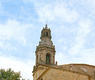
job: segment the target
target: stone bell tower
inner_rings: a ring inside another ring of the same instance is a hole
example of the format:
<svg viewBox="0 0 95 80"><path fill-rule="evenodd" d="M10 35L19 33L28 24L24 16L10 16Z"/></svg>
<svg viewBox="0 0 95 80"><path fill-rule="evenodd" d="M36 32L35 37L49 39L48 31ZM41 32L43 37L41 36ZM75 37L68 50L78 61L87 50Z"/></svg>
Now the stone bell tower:
<svg viewBox="0 0 95 80"><path fill-rule="evenodd" d="M51 40L52 36L51 38L51 31L47 26L46 24L45 26L42 30L41 32L41 36L40 39L41 39L38 46L37 47L35 52L36 56L36 66L40 64L54 65L55 63L55 46L54 46L52 41Z"/></svg>

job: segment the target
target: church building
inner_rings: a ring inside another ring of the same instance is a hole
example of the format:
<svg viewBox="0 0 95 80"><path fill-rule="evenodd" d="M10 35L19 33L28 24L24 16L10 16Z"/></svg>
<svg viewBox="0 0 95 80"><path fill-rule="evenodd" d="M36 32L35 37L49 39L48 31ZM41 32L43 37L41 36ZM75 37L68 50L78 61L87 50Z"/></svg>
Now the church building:
<svg viewBox="0 0 95 80"><path fill-rule="evenodd" d="M36 60L35 64L33 68L33 80L95 80L95 66L86 64L71 64L57 65L57 62L55 62L55 54L56 52L55 47L51 39L52 39L51 32L51 31L47 26L47 25L42 29L41 34L40 41L38 47L37 45L35 53L36 59Z"/></svg>

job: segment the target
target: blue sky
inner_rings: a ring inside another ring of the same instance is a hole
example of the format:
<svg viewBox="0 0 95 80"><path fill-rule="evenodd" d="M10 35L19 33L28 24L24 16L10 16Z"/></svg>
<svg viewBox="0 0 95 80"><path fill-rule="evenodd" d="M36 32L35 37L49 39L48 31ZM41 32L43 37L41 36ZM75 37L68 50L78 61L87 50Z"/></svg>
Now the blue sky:
<svg viewBox="0 0 95 80"><path fill-rule="evenodd" d="M21 71L21 73L24 78L32 80L32 68L35 63L35 53L36 47L38 44L40 40L40 33L45 24L48 24L48 27L51 28L52 34L52 40L54 44L56 47L56 61L58 61L58 64L80 63L84 63L88 64L95 65L95 18L95 0L48 0L0 0L0 68L6 68L4 69L11 68L16 71Z"/></svg>

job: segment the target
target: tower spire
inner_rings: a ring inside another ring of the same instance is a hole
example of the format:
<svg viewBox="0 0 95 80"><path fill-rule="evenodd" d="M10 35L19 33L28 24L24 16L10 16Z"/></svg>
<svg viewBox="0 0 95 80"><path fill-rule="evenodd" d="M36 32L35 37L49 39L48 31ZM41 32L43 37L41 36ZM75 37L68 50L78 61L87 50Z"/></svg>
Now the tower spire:
<svg viewBox="0 0 95 80"><path fill-rule="evenodd" d="M45 28L46 30L48 28L46 23Z"/></svg>
<svg viewBox="0 0 95 80"><path fill-rule="evenodd" d="M51 38L51 30L47 27L47 23L45 26L45 28L43 28L41 32L41 36L40 39L41 39L38 46L37 45L36 52L36 65L41 64L50 64L48 65L53 64L55 64L55 46L54 46L52 41Z"/></svg>

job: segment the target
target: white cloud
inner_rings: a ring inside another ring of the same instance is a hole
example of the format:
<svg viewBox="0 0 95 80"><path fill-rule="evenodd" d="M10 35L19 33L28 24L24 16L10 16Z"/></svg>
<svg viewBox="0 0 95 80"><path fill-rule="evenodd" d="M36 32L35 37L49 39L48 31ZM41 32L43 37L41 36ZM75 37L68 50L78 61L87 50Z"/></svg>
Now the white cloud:
<svg viewBox="0 0 95 80"><path fill-rule="evenodd" d="M74 22L78 19L79 14L74 10L72 10L64 6L64 4L60 3L62 4L58 3L60 4L55 5L54 10L54 12L52 16L55 15L55 17L59 18L63 21L66 22L64 21L69 22L71 23Z"/></svg>
<svg viewBox="0 0 95 80"><path fill-rule="evenodd" d="M91 7L95 8L95 0L88 0L84 1L86 0L81 0L82 2L90 6Z"/></svg>
<svg viewBox="0 0 95 80"><path fill-rule="evenodd" d="M26 36L27 29L28 29L33 26L30 24L23 24L15 20L9 20L4 24L0 24L0 48L2 48L6 47L7 48L6 46L8 46L9 49L9 45L11 48L11 45L5 41L8 40L15 40L19 43L24 46L24 44L25 46L27 41L26 40L25 34Z"/></svg>
<svg viewBox="0 0 95 80"><path fill-rule="evenodd" d="M6 52L10 50L14 50L14 53L16 49L17 51L17 47L15 45L14 47L12 41L14 40L18 42L18 44L19 42L21 47L21 45L26 46L27 44L26 38L27 39L26 35L28 30L32 28L33 28L32 24L26 24L19 22L15 20L9 20L4 24L0 24L0 49L5 51ZM24 58L21 60L16 57L14 57L10 55L11 56L6 56L6 54L11 54L9 53L5 53L1 51L0 54L0 69L2 68L6 69L11 68L15 71L20 71L22 76L23 76L23 78L32 80L32 71L33 65L34 63L32 59L30 60L27 59L27 61L24 60ZM23 60L25 61L22 61Z"/></svg>
<svg viewBox="0 0 95 80"><path fill-rule="evenodd" d="M26 35L28 30L33 28L32 24L26 24L19 22L15 20L9 20L4 24L0 24L0 49L5 51L6 52L9 50L17 50L17 47L13 46L12 43L13 45L12 40L18 41L16 42L20 43L20 47L21 45L26 46L27 44L27 40L25 39L27 39ZM11 68L15 71L20 71L22 76L23 76L23 78L32 80L32 73L33 65L34 63L32 59L30 60L27 59L27 61L24 60L24 58L21 60L16 57L14 57L10 55L11 56L7 56L5 55L10 53L8 53L0 52L0 69L2 68L6 69ZM23 60L25 61L22 61Z"/></svg>
<svg viewBox="0 0 95 80"><path fill-rule="evenodd" d="M35 5L36 10L38 14L39 18L40 21L45 23L53 21L55 21L60 22L58 21L64 22L62 21L72 23L78 20L79 15L75 10L71 9L69 9L66 3L62 1L54 1L56 2L46 3L44 5L40 5L43 3L35 3L37 2L34 3Z"/></svg>
<svg viewBox="0 0 95 80"><path fill-rule="evenodd" d="M95 47L90 49L85 49L81 51L80 50L80 55L82 55L82 58L85 62L86 63L90 64L95 65Z"/></svg>
<svg viewBox="0 0 95 80"><path fill-rule="evenodd" d="M0 43L0 49L5 50L9 50L7 51L12 50L16 50L18 49L14 46L13 46L9 43L2 41Z"/></svg>
<svg viewBox="0 0 95 80"><path fill-rule="evenodd" d="M68 55L65 54L67 53L59 52L56 54L56 60L58 63L58 65L61 65L69 63L70 60Z"/></svg>
<svg viewBox="0 0 95 80"><path fill-rule="evenodd" d="M88 49L83 49L79 51L77 55L80 55L77 57L73 56L71 57L71 61L69 62L78 63L83 63L88 64L95 65L95 46L94 48Z"/></svg>
<svg viewBox="0 0 95 80"><path fill-rule="evenodd" d="M5 56L0 56L0 68L6 69L10 68L15 71L18 72L20 71L21 73L21 75L23 78L33 80L32 75L33 66L34 62L31 60L26 61L22 61L14 57L9 56L11 57Z"/></svg>
<svg viewBox="0 0 95 80"><path fill-rule="evenodd" d="M66 54L65 50L61 51L57 51L56 58L57 61L58 59L58 63L61 64L76 63L83 63L95 65L95 55L94 57L95 53L95 47L91 48L87 48L87 45L86 47L84 46L88 43L87 40L89 36L93 30L93 21L92 21L89 19L83 19L85 20L81 20L78 22L78 26L75 27L77 27L76 30L77 34L76 32L75 40L72 40L74 41L70 44L74 43L73 44L69 49L69 45L65 45L67 46L67 52ZM64 43L64 39L62 39L63 44ZM59 48L65 47L63 46ZM94 40L94 37L93 38Z"/></svg>
<svg viewBox="0 0 95 80"><path fill-rule="evenodd" d="M75 41L70 50L69 51L70 54L78 54L81 49L84 48L84 44L86 43L86 38L88 35L89 34L90 34L92 26L93 23L89 20L83 20L79 22L79 27L77 31L77 35L76 36Z"/></svg>
<svg viewBox="0 0 95 80"><path fill-rule="evenodd" d="M0 11L2 9L2 5L0 1Z"/></svg>
<svg viewBox="0 0 95 80"><path fill-rule="evenodd" d="M73 8L75 8L80 12L78 13L83 13L81 15L88 17L89 16L95 17L95 0L70 0L69 2L72 7L73 5ZM77 8L76 6L77 4ZM86 14L86 15L85 16L85 14Z"/></svg>
<svg viewBox="0 0 95 80"><path fill-rule="evenodd" d="M74 64L78 63L76 64L80 63L85 64L95 65L95 46L94 48L88 49L83 49L79 51L78 51L77 55L74 55L70 54L72 55L67 54L64 52L58 52L56 55L56 60L57 60L59 65L67 64L76 63Z"/></svg>
<svg viewBox="0 0 95 80"><path fill-rule="evenodd" d="M0 9L2 9L2 2L0 0Z"/></svg>

